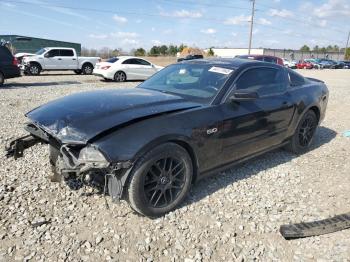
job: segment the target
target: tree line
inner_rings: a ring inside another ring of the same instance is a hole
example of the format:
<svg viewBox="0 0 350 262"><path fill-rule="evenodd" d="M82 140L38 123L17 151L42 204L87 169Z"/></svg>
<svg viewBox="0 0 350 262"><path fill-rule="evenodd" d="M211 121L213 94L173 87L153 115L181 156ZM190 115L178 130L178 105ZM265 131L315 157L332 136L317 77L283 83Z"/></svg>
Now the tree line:
<svg viewBox="0 0 350 262"><path fill-rule="evenodd" d="M176 45L169 44L171 45L156 45L152 46L149 50L147 50L142 47L137 48L133 49L128 52L126 52L119 48L113 49L106 47L105 47L98 49L91 49L83 47L81 51L81 55L84 56L98 56L102 58L106 58L111 57L122 55L147 56L175 56L179 52L181 53L187 46L183 44L179 45L180 46Z"/></svg>

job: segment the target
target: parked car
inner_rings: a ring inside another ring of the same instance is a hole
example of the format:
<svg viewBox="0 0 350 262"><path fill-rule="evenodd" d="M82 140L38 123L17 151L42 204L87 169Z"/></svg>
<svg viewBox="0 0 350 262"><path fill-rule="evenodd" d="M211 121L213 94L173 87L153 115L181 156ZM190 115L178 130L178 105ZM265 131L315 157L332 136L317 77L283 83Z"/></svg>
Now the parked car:
<svg viewBox="0 0 350 262"><path fill-rule="evenodd" d="M21 76L19 66L18 68L18 63L17 59L13 56L9 49L5 46L0 45L0 85L1 87L4 83L5 79L13 78Z"/></svg>
<svg viewBox="0 0 350 262"><path fill-rule="evenodd" d="M288 68L295 69L296 69L296 66L297 62L293 60L285 59L287 58L282 58L283 62L283 65Z"/></svg>
<svg viewBox="0 0 350 262"><path fill-rule="evenodd" d="M297 64L297 69L311 69L313 68L313 64L311 62L303 60L300 60Z"/></svg>
<svg viewBox="0 0 350 262"><path fill-rule="evenodd" d="M312 68L317 69L322 69L323 67L323 66L317 59L311 58L309 59L304 59L304 61L312 64Z"/></svg>
<svg viewBox="0 0 350 262"><path fill-rule="evenodd" d="M344 60L339 62L343 63L344 66L342 67L345 69L350 69L350 61L348 61Z"/></svg>
<svg viewBox="0 0 350 262"><path fill-rule="evenodd" d="M40 49L34 56L24 57L23 62L21 67L24 72L31 75L39 75L43 71L54 71L71 70L78 74L92 74L95 64L100 61L100 57L84 57L78 56L76 51L74 48L52 47L45 47L47 48Z"/></svg>
<svg viewBox="0 0 350 262"><path fill-rule="evenodd" d="M329 59L321 58L322 59L318 59L319 63L321 64L323 68L332 69L340 68L340 66L336 64L338 63L334 61Z"/></svg>
<svg viewBox="0 0 350 262"><path fill-rule="evenodd" d="M272 63L278 64L284 66L283 60L281 58L273 56L265 55L240 55L235 57L245 59L250 59L254 60L267 62Z"/></svg>
<svg viewBox="0 0 350 262"><path fill-rule="evenodd" d="M344 63L341 61L334 61L335 63L332 67L332 68L337 69L343 69L345 67L345 63Z"/></svg>
<svg viewBox="0 0 350 262"><path fill-rule="evenodd" d="M48 144L50 149L50 160L56 179L75 177L88 184L94 185L99 184L107 190L112 199L126 199L136 212L151 217L161 216L177 207L184 199L193 183L208 174L215 174L219 171L263 153L284 146L296 154L306 152L310 147L317 127L324 118L328 99L328 89L322 81L310 78L305 78L292 70L274 64L240 59L217 59L211 60L189 61L173 64L163 69L135 88L123 89L101 90L73 94L45 104L27 113L29 123L24 127L29 135L12 141L5 154L16 159L23 156L24 150L38 143Z"/></svg>
<svg viewBox="0 0 350 262"><path fill-rule="evenodd" d="M93 74L102 77L107 80L108 79L113 80L119 82L123 82L127 80L144 80L148 78L158 71L162 69L163 67L153 64L146 60L137 57L127 56L120 56L111 58L104 62L97 63L95 69L93 70Z"/></svg>
<svg viewBox="0 0 350 262"><path fill-rule="evenodd" d="M177 59L177 62L185 61L190 60L198 59L202 59L204 58L203 55L187 55L186 57L180 58Z"/></svg>

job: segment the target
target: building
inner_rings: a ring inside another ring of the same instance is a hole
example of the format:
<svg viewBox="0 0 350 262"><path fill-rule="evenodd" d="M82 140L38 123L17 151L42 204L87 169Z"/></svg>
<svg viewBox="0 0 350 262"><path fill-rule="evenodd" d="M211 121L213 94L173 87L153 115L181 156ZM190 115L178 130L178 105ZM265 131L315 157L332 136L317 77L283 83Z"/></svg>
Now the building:
<svg viewBox="0 0 350 262"><path fill-rule="evenodd" d="M312 52L314 51L304 52L299 50L285 49L280 49L258 48L251 48L251 54L260 55L270 55L282 58L285 58L295 60L299 60L309 58L326 58L336 60L342 60L344 55L342 51L336 52ZM248 55L248 48L215 48L215 47L211 49L214 51L214 55L219 57L228 58L232 58L238 55ZM208 52L209 48L204 51Z"/></svg>
<svg viewBox="0 0 350 262"><path fill-rule="evenodd" d="M4 40L10 42L10 46L13 51L14 54L19 53L34 53L41 49L41 48L48 47L68 47L75 48L79 56L81 52L81 44L79 43L75 43L56 40L45 39L41 38L32 37L16 35L0 35L0 40Z"/></svg>

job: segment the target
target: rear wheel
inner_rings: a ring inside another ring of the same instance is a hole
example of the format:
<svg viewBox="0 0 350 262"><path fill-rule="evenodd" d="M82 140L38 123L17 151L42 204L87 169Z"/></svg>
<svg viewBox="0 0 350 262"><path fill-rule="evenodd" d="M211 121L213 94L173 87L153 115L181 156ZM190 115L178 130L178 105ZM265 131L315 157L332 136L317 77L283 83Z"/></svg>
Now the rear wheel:
<svg viewBox="0 0 350 262"><path fill-rule="evenodd" d="M30 64L29 68L28 70L30 74L35 76L40 74L41 70L40 66L38 64L34 63L35 64Z"/></svg>
<svg viewBox="0 0 350 262"><path fill-rule="evenodd" d="M4 83L4 77L3 73L0 72L0 88Z"/></svg>
<svg viewBox="0 0 350 262"><path fill-rule="evenodd" d="M126 80L126 74L124 72L120 71L119 71L115 73L114 77L114 81L119 82L125 82Z"/></svg>
<svg viewBox="0 0 350 262"><path fill-rule="evenodd" d="M83 74L87 75L91 75L93 71L93 66L90 64L84 64L82 68L82 70Z"/></svg>
<svg viewBox="0 0 350 262"><path fill-rule="evenodd" d="M143 215L151 217L159 217L171 211L183 201L190 189L193 172L192 163L191 159L186 150L177 144L171 143L166 143L155 148L139 159L133 169L130 175L130 180L128 190L128 199L131 206L135 211Z"/></svg>
<svg viewBox="0 0 350 262"><path fill-rule="evenodd" d="M310 110L302 117L302 118L294 134L289 143L286 147L286 149L296 154L301 154L306 152L310 147L311 146L318 123L318 119L314 111Z"/></svg>

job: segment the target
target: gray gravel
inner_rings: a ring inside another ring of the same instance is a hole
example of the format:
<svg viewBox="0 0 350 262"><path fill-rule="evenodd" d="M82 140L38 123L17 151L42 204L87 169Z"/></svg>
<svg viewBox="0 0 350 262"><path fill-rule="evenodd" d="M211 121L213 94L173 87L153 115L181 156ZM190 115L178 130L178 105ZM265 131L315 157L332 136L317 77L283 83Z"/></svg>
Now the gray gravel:
<svg viewBox="0 0 350 262"><path fill-rule="evenodd" d="M25 157L17 161L4 158L3 148L9 140L24 134L25 112L48 101L71 93L97 89L117 88L123 86L134 87L138 82L119 84L101 81L95 76L86 76L46 74L36 77L25 77L9 80L4 88L0 89L0 148L0 261L163 261L241 261L254 260L269 261L273 260L292 261L350 261L350 229L327 235L289 241L284 240L278 232L280 224L326 218L336 214L349 212L350 206L350 138L343 137L342 132L350 129L350 70L324 70L320 71L304 70L303 74L325 80L329 87L331 94L326 118L319 129L312 151L297 157L280 149L199 182L192 190L185 203L178 209L162 218L152 220L133 213L126 203L114 204L107 198L110 209L106 209L104 198L100 195L87 196L81 193L92 191L86 187L75 191L63 184L49 182L48 148L38 145L26 151Z"/></svg>

